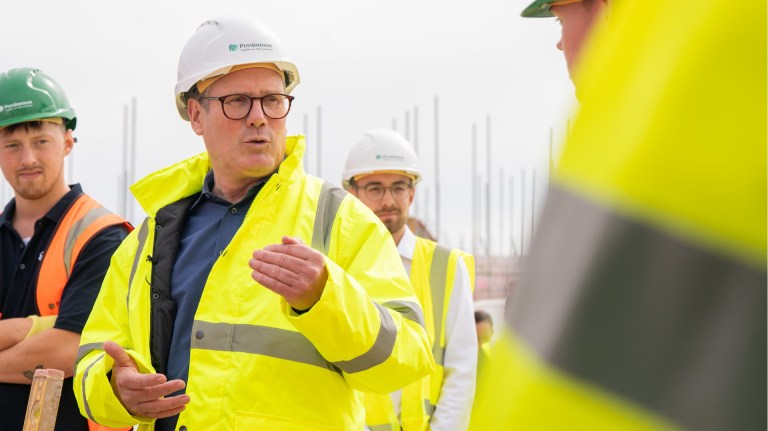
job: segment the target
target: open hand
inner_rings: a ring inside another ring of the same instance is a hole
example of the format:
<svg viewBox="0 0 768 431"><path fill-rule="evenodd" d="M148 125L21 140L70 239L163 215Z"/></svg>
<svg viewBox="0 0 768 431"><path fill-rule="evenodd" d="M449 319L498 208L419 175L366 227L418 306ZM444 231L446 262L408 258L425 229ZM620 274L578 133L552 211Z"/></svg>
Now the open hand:
<svg viewBox="0 0 768 431"><path fill-rule="evenodd" d="M165 398L164 397L185 387L184 380L174 380L168 381L164 374L144 374L140 373L136 364L120 345L108 340L104 345L104 351L114 359L114 364L112 370L112 386L116 395L128 412L135 416L150 418L161 418L173 416L183 411L190 399L188 395L183 394Z"/></svg>

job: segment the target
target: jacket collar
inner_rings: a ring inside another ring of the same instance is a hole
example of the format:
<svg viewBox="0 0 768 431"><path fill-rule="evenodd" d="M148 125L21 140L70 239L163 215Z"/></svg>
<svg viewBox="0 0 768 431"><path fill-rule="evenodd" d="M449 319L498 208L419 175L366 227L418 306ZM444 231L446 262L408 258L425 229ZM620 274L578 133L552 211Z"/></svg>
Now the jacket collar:
<svg viewBox="0 0 768 431"><path fill-rule="evenodd" d="M211 167L207 152L197 155L148 175L130 187L131 191L144 210L150 217L154 217L159 209L169 204L202 191L206 175ZM303 174L302 160L305 148L305 140L302 135L286 137L286 157L280 165L276 174L277 181L284 182L289 181L294 175Z"/></svg>

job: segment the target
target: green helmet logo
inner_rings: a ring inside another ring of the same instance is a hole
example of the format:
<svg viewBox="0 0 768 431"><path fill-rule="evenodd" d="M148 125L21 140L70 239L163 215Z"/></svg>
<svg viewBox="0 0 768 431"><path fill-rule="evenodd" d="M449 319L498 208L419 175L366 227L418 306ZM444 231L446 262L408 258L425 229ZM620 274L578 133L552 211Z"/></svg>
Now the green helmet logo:
<svg viewBox="0 0 768 431"><path fill-rule="evenodd" d="M229 47L229 51L233 52L238 50L238 45L234 44L230 44Z"/></svg>
<svg viewBox="0 0 768 431"><path fill-rule="evenodd" d="M76 115L69 102L62 88L51 78L37 69L29 68L16 68L0 74L0 128L13 124L48 118L61 117L68 129L74 130L76 125Z"/></svg>

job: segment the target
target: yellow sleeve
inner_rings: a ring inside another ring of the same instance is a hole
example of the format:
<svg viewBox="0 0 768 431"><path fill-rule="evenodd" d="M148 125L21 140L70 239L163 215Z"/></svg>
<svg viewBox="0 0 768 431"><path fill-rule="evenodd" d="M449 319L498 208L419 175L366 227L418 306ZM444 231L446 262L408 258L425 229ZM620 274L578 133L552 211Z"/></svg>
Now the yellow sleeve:
<svg viewBox="0 0 768 431"><path fill-rule="evenodd" d="M353 388L368 392L388 393L430 374L434 368L434 361L426 332L423 325L423 313L409 281L391 235L371 211L356 199L347 196L340 207L333 225L331 245L326 261L328 280L321 298L308 312L297 316L285 302L283 311L297 329L311 341L322 355L342 371L344 376Z"/></svg>
<svg viewBox="0 0 768 431"><path fill-rule="evenodd" d="M128 327L128 281L137 246L137 230L134 230L124 241L112 257L111 262L93 309L87 321L82 333L73 382L73 387L81 414L92 421L111 427L125 427L148 421L134 416L126 410L113 392L108 375L112 367L113 361L103 350L103 342L113 341L123 346L136 363L142 373L154 373L150 359L137 353L134 349L135 344Z"/></svg>

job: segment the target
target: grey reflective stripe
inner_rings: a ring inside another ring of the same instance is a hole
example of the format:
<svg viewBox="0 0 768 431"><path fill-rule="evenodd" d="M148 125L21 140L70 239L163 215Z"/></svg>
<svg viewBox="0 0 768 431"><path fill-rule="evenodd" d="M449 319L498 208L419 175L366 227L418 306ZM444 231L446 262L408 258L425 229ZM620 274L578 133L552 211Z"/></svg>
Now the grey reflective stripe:
<svg viewBox="0 0 768 431"><path fill-rule="evenodd" d="M75 244L80 235L97 219L102 216L110 214L108 210L103 207L97 207L88 211L81 219L74 223L67 233L67 236L65 240L63 260L64 260L64 266L67 278L70 276L70 264Z"/></svg>
<svg viewBox="0 0 768 431"><path fill-rule="evenodd" d="M149 219L147 216L142 223L137 236L138 242L138 246L135 254L128 281L128 289L126 297L126 304L128 310L129 306L130 291L131 287L138 265L141 260L142 252L143 248L148 236L148 225Z"/></svg>
<svg viewBox="0 0 768 431"><path fill-rule="evenodd" d="M214 323L196 320L193 325L191 344L191 348L199 349L257 354L316 366L336 372L340 371L322 356L308 339L298 332L277 328L253 325L221 323Z"/></svg>
<svg viewBox="0 0 768 431"><path fill-rule="evenodd" d="M649 224L645 214L636 218L585 198L583 193L552 186L542 215L531 254L526 261L523 279L514 292L511 316L514 329L551 364L573 376L664 416L687 430L729 430L766 429L766 272L689 240L682 234ZM702 414L702 406L716 406Z"/></svg>
<svg viewBox="0 0 768 431"><path fill-rule="evenodd" d="M436 409L436 406L431 404L430 400L426 399L422 401L424 401L424 406L425 412L428 416L432 417Z"/></svg>
<svg viewBox="0 0 768 431"><path fill-rule="evenodd" d="M444 308L445 291L447 276L448 262L451 250L438 244L435 249L432 260L430 270L430 285L432 301L434 326L434 335L433 354L436 364L443 364L444 348L440 346L440 342L442 331Z"/></svg>
<svg viewBox="0 0 768 431"><path fill-rule="evenodd" d="M392 431L392 425L388 424L379 424L377 425L366 425L367 429L371 431Z"/></svg>
<svg viewBox="0 0 768 431"><path fill-rule="evenodd" d="M102 353L88 366L83 374L81 385L82 393L81 393L85 411L88 417L91 421L96 422L95 418L93 416L88 400L86 396L86 381L91 368L102 359L105 355L105 353Z"/></svg>
<svg viewBox="0 0 768 431"><path fill-rule="evenodd" d="M416 303L408 301L396 300L384 302L382 305L399 313L403 317L416 323L423 327L425 326L422 308Z"/></svg>
<svg viewBox="0 0 768 431"><path fill-rule="evenodd" d="M74 364L77 365L90 351L95 350L103 350L103 342L97 342L95 343L91 343L85 344L79 347L76 359Z"/></svg>
<svg viewBox="0 0 768 431"><path fill-rule="evenodd" d="M327 255L330 248L330 237L333 224L340 206L346 194L344 190L325 181L322 185L315 217L311 247Z"/></svg>
<svg viewBox="0 0 768 431"><path fill-rule="evenodd" d="M397 332L394 322L388 310L383 305L373 302L379 312L381 322L378 335L372 347L365 353L355 358L348 361L342 361L333 363L340 369L348 373L353 373L367 370L384 362L392 353L395 344Z"/></svg>

